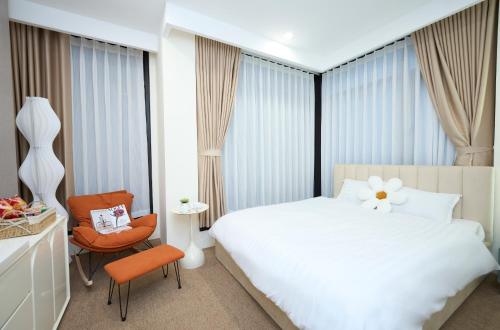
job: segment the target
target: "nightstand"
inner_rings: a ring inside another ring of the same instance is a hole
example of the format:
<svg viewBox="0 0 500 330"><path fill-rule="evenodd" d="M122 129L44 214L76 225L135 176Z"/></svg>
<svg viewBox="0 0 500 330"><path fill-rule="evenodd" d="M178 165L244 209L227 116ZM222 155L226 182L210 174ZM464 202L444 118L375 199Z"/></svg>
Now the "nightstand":
<svg viewBox="0 0 500 330"><path fill-rule="evenodd" d="M198 214L204 212L208 209L208 205L203 203L196 203L196 206L188 210L184 210L179 207L171 211L179 215L188 215L190 222L190 242L188 247L185 251L185 256L181 259L180 263L183 268L187 269L191 269L199 267L203 264L205 259L203 251L198 247L194 241L193 232L196 225L196 221L197 217L193 217L194 214Z"/></svg>

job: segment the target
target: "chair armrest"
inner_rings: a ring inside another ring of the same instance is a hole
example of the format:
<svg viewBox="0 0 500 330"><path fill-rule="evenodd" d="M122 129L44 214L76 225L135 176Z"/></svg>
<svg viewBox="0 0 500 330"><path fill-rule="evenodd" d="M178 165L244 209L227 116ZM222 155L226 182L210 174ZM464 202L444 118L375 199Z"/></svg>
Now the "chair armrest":
<svg viewBox="0 0 500 330"><path fill-rule="evenodd" d="M98 238L100 234L91 227L83 226L79 226L77 227L73 227L73 235L74 239L86 245L91 246L96 239Z"/></svg>
<svg viewBox="0 0 500 330"><path fill-rule="evenodd" d="M152 214L146 215L138 218L131 221L130 226L134 228L143 226L152 228L156 228L157 222L157 214Z"/></svg>

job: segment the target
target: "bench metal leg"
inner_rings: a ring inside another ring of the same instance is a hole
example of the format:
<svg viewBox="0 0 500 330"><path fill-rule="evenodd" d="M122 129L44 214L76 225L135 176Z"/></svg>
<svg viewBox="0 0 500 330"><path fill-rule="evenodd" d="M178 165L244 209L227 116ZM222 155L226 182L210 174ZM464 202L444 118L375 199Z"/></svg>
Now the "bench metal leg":
<svg viewBox="0 0 500 330"><path fill-rule="evenodd" d="M108 294L108 304L109 306L112 302L112 298L115 285L116 282L110 277L110 280Z"/></svg>
<svg viewBox="0 0 500 330"><path fill-rule="evenodd" d="M167 269L165 273L165 270L163 265L162 267L162 271L164 278L168 277L168 274L169 266L167 263L166 268Z"/></svg>
<svg viewBox="0 0 500 330"><path fill-rule="evenodd" d="M174 263L174 267L176 275L176 277L178 284L178 289L181 289L181 282L180 275L180 271L178 263L178 261L175 261Z"/></svg>
<svg viewBox="0 0 500 330"><path fill-rule="evenodd" d="M129 280L128 283L127 296L125 308L125 312L123 315L122 308L121 293L120 284L118 284L119 297L120 311L121 320L124 321L126 320L128 310L128 306L130 290L130 286L131 282Z"/></svg>

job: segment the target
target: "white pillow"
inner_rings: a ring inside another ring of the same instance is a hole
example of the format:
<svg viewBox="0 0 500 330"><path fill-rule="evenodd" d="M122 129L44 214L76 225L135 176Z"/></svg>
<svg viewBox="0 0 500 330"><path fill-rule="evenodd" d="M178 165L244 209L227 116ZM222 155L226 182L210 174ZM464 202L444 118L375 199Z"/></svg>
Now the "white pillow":
<svg viewBox="0 0 500 330"><path fill-rule="evenodd" d="M393 212L407 214L450 223L452 219L453 211L461 196L457 194L438 193L425 191L406 187L404 187L400 190L407 194L408 198L405 204L393 205Z"/></svg>
<svg viewBox="0 0 500 330"><path fill-rule="evenodd" d="M368 188L369 186L367 181L363 181L350 179L344 179L344 181L340 192L337 197L338 200L340 200L356 204L361 206L362 202L358 197L359 191L363 188Z"/></svg>
<svg viewBox="0 0 500 330"><path fill-rule="evenodd" d="M457 226L461 226L465 228L469 231L472 232L482 243L485 239L485 232L483 227L479 222L471 220L461 219L453 219L452 223L450 224Z"/></svg>

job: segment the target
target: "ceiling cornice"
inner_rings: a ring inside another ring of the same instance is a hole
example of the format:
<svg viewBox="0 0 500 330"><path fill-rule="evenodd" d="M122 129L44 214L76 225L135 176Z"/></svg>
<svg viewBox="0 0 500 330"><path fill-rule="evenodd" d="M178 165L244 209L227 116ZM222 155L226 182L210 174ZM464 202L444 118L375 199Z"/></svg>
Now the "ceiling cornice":
<svg viewBox="0 0 500 330"><path fill-rule="evenodd" d="M248 31L241 28L212 18L167 2L165 10L165 25L166 29L175 29L198 35L241 48L246 51L285 63L316 72L318 67L316 61L320 58L314 54L310 54L306 52L300 52L293 48Z"/></svg>
<svg viewBox="0 0 500 330"><path fill-rule="evenodd" d="M409 13L354 40L342 47L333 51L326 51L320 54L288 46L252 32L171 3L166 2L164 22L165 31L176 29L205 37L239 47L248 52L267 57L294 66L318 73L324 72L330 69L383 46L393 41L410 34L419 29L480 2L482 0L434 0Z"/></svg>
<svg viewBox="0 0 500 330"><path fill-rule="evenodd" d="M161 33L150 33L134 29L89 17L76 14L25 0L9 0L9 16L10 20L60 32L89 38L97 40L131 47L152 52L158 52Z"/></svg>
<svg viewBox="0 0 500 330"><path fill-rule="evenodd" d="M145 32L114 23L47 6L39 3L26 0L9 0L9 16L11 20L33 25L53 30L103 41L141 49L152 52L159 52L160 38L166 36L172 28L202 36L239 47L246 52L272 59L283 63L310 71L320 73L358 57L411 33L425 26L480 2L482 0L435 0L428 2L414 10L358 38L354 38L337 49L328 48L328 39L315 51L295 47L272 40L259 34L208 16L203 14L166 1L163 8L157 8L164 13L162 23L158 25L158 32Z"/></svg>

